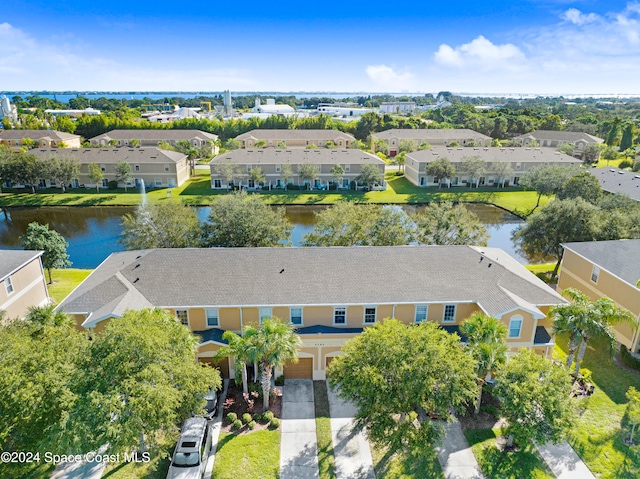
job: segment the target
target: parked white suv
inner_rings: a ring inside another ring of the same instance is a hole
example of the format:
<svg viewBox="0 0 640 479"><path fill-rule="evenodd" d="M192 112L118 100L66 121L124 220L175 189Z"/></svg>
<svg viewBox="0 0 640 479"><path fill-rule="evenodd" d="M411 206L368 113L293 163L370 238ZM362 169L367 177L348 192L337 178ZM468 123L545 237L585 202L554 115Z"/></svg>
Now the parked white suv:
<svg viewBox="0 0 640 479"><path fill-rule="evenodd" d="M204 473L206 465L211 449L211 434L208 422L204 417L194 417L188 419L184 422L179 440L174 452L167 476L167 479L201 479Z"/></svg>

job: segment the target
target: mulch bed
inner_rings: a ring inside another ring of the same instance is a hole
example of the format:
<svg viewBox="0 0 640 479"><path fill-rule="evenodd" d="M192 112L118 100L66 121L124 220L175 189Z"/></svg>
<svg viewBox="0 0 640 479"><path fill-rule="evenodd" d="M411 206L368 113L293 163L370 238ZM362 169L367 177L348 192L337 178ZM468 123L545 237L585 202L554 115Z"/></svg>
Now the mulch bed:
<svg viewBox="0 0 640 479"><path fill-rule="evenodd" d="M269 429L269 423L262 420L256 422L256 427L252 430L245 425L241 428L236 430L232 428L232 424L227 419L227 414L231 412L235 413L240 420L243 414L248 413L252 416L257 413L261 414L263 411L263 400L250 392L250 399L248 403L243 397L242 386L237 386L233 380L229 384L225 402L221 405L223 408L223 419L221 431L236 434L243 434L265 429ZM280 392L274 397L272 393L269 410L273 413L275 418L281 419L282 407L282 394L277 386L276 391Z"/></svg>
<svg viewBox="0 0 640 479"><path fill-rule="evenodd" d="M500 421L492 414L483 409L488 406L492 406L499 410L499 399L494 396L487 391L483 391L482 400L482 407L481 412L477 415L474 414L475 404L470 404L464 416L459 416L459 420L463 429L463 430L472 429L489 429L495 427Z"/></svg>

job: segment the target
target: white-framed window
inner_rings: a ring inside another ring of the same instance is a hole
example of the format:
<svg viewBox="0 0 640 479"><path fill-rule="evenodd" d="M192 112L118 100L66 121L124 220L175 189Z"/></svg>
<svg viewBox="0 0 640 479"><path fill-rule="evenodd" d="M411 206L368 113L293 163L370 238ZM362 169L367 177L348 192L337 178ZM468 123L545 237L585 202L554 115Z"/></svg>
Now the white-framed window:
<svg viewBox="0 0 640 479"><path fill-rule="evenodd" d="M591 277L591 281L595 283L597 283L600 271L600 269L599 267L594 265L592 270Z"/></svg>
<svg viewBox="0 0 640 479"><path fill-rule="evenodd" d="M165 172L169 172L170 169L169 164L164 164L164 170Z"/></svg>
<svg viewBox="0 0 640 479"><path fill-rule="evenodd" d="M522 316L516 315L518 316L512 316L509 323L509 338L518 338L520 337L523 320Z"/></svg>
<svg viewBox="0 0 640 479"><path fill-rule="evenodd" d="M291 324L296 325L302 325L303 321L303 311L302 307L291 307L290 310L290 320Z"/></svg>
<svg viewBox="0 0 640 479"><path fill-rule="evenodd" d="M376 322L376 307L374 306L365 306L364 311L364 323L367 324L372 324Z"/></svg>
<svg viewBox="0 0 640 479"><path fill-rule="evenodd" d="M102 172L106 172L106 165L104 164L100 164L99 166Z"/></svg>
<svg viewBox="0 0 640 479"><path fill-rule="evenodd" d="M221 180L219 179L214 179L214 188L221 188Z"/></svg>
<svg viewBox="0 0 640 479"><path fill-rule="evenodd" d="M344 172L350 172L350 164L345 164L344 170L346 171Z"/></svg>
<svg viewBox="0 0 640 479"><path fill-rule="evenodd" d="M162 186L162 179L160 178L154 178L154 182L156 187Z"/></svg>
<svg viewBox="0 0 640 479"><path fill-rule="evenodd" d="M181 323L183 325L188 327L189 325L188 312L187 310L175 310L175 312L176 316Z"/></svg>
<svg viewBox="0 0 640 479"><path fill-rule="evenodd" d="M169 187L175 187L176 183L174 178L170 177L169 179L168 177L167 183Z"/></svg>
<svg viewBox="0 0 640 479"><path fill-rule="evenodd" d="M259 307L260 323L262 324L265 319L272 317L272 308L270 307L261 307L260 309Z"/></svg>
<svg viewBox="0 0 640 479"><path fill-rule="evenodd" d="M140 166L141 165L137 164L133 166L135 167L134 168L135 172L140 172Z"/></svg>
<svg viewBox="0 0 640 479"><path fill-rule="evenodd" d="M218 308L207 308L206 311L206 322L208 327L215 327L219 326L219 315Z"/></svg>
<svg viewBox="0 0 640 479"><path fill-rule="evenodd" d="M103 179L102 180L102 187L107 188L108 186L108 180L109 179L105 178Z"/></svg>
<svg viewBox="0 0 640 479"><path fill-rule="evenodd" d="M418 304L417 306L416 304L415 318L415 322L418 323L425 321L426 321L427 317L428 309L428 305L426 304Z"/></svg>
<svg viewBox="0 0 640 479"><path fill-rule="evenodd" d="M276 164L275 167L275 171L277 172L281 172L281 164Z"/></svg>
<svg viewBox="0 0 640 479"><path fill-rule="evenodd" d="M7 295L9 295L13 293L14 292L14 288L12 284L11 277L7 277L6 279L5 277L4 283Z"/></svg>
<svg viewBox="0 0 640 479"><path fill-rule="evenodd" d="M251 164L247 164L246 169L247 169L247 173L251 173L250 172L252 168L252 165Z"/></svg>
<svg viewBox="0 0 640 479"><path fill-rule="evenodd" d="M444 306L443 322L451 322L455 321L456 305L454 304L448 304Z"/></svg>
<svg viewBox="0 0 640 479"><path fill-rule="evenodd" d="M334 324L338 325L339 324L346 324L346 307L342 306L336 306L338 307L334 307Z"/></svg>

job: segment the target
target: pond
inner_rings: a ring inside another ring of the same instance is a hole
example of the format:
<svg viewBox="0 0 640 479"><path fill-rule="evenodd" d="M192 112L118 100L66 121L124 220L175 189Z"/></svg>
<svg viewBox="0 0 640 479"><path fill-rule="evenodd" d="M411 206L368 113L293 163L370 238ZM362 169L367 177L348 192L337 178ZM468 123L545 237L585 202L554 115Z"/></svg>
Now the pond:
<svg viewBox="0 0 640 479"><path fill-rule="evenodd" d="M8 221L0 212L0 248L20 249L20 236L24 234L29 223L33 222L46 223L65 237L69 244L68 252L75 268L96 268L110 253L124 250L118 240L122 231L121 216L135 209L130 207L49 207L45 208L10 208ZM513 230L523 222L520 218L496 207L478 204L466 204L467 208L478 216L487 227L490 233L489 246L501 248L524 264L529 263L528 259L517 254L511 238ZM315 213L324 210L325 206L286 206L286 216L293 224L292 241L295 246L299 246L304 235L314 229ZM198 215L201 220L205 220L209 213L209 207L198 207ZM425 207L415 206L402 206L407 213L418 211Z"/></svg>

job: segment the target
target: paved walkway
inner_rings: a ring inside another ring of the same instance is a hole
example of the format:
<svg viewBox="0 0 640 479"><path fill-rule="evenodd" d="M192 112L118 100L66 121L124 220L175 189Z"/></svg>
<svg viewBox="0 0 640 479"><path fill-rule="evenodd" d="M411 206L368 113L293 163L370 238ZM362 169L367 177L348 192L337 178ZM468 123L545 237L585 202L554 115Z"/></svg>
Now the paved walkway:
<svg viewBox="0 0 640 479"><path fill-rule="evenodd" d="M212 438L212 445L210 454L206 466L205 472L203 477L210 478L212 475L213 467L221 428L223 412L224 412L224 404L227 394L229 382L229 379L223 379L223 390L218 400L218 411L216 417L212 419L209 424L210 426Z"/></svg>
<svg viewBox="0 0 640 479"><path fill-rule="evenodd" d="M51 476L51 479L100 479L106 467L107 462L77 462L69 463L65 462L58 465ZM97 454L104 454L106 450L106 446L102 446L97 452Z"/></svg>
<svg viewBox="0 0 640 479"><path fill-rule="evenodd" d="M373 463L369 445L363 431L357 432L352 430L354 423L353 419L357 411L353 404L340 398L334 390L327 384L331 420L330 418L335 460L336 479L375 479Z"/></svg>
<svg viewBox="0 0 640 479"><path fill-rule="evenodd" d="M561 444L555 445L549 443L542 446L535 445L543 458L554 474L559 479L595 479L595 477L567 442L563 441Z"/></svg>
<svg viewBox="0 0 640 479"><path fill-rule="evenodd" d="M454 421L444 424L445 434L442 441L442 445L436 447L437 456L446 479L481 479L484 477L473 453L464 435L460 424L456 418Z"/></svg>
<svg viewBox="0 0 640 479"><path fill-rule="evenodd" d="M315 409L313 387L313 382L309 379L285 380L285 385L282 389L283 394L281 432L280 479L319 479L319 474L317 452L318 452L315 419Z"/></svg>

